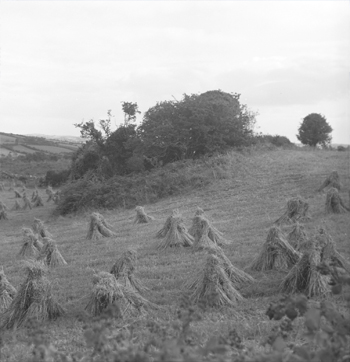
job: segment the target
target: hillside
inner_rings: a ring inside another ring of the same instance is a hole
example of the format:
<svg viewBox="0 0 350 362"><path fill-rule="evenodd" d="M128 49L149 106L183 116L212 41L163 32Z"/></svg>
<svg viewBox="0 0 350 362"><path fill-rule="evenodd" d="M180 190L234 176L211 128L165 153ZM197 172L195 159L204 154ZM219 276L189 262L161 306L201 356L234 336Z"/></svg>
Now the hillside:
<svg viewBox="0 0 350 362"><path fill-rule="evenodd" d="M62 154L69 154L78 148L81 144L81 140L77 137L63 137L51 138L56 136L34 135L23 135L11 134L0 132L0 156L8 156L9 154L16 158L18 155L32 154L36 152L43 152L47 154L53 154L57 155Z"/></svg>
<svg viewBox="0 0 350 362"><path fill-rule="evenodd" d="M273 222L283 214L290 198L300 195L308 202L311 219L305 223L305 231L312 236L321 225L334 239L338 251L349 260L350 254L348 243L350 232L349 214L325 214L325 193L316 191L332 170L338 170L343 187L340 195L348 206L348 193L350 182L348 152L327 151L279 150L253 150L244 154L235 152L217 158L217 167L208 166L215 179L212 184L184 194L144 206L147 213L155 218L150 224L134 224L135 211L120 209L101 212L116 231L117 236L96 241L86 240L90 213L64 217L52 217L55 206L50 202L31 210L9 211L9 220L0 220L0 262L9 280L17 288L23 280L17 255L23 243L21 228L31 226L35 217L45 221L68 265L52 269L49 276L53 284L53 293L68 312L65 316L42 326L45 330L45 335L56 350L65 353L87 353L92 350L86 343L86 325L91 327L91 321L87 322L81 318L91 287L92 269L108 271L121 253L131 247L137 250L138 258L136 275L149 290L145 296L163 307L149 316L126 319L117 325L118 336L126 345L135 350L153 338L157 342L177 333L176 325L180 323L178 311L183 302L183 283L192 278L205 257L204 252L194 253L187 248L171 249L161 252L156 249L157 240L155 236L174 209L179 209L188 229L191 225L197 206L203 208L208 217L230 243L222 248L234 266L244 269L258 253ZM236 330L249 356L265 349L261 345L277 324L275 320L269 320L265 313L270 302L280 296L279 285L286 272L281 271L249 272L257 281L252 287L244 286L241 291L245 299L234 308L207 309L202 312L200 320L194 320L191 324L191 339L184 348L192 348L205 345L212 336L228 336L228 331ZM26 342L18 338L2 348L2 361L28 360L30 354ZM304 340L304 326L298 319L290 341L299 344ZM11 210L15 201L13 192L0 191L0 197ZM328 300L335 303L344 311L347 303L341 296L327 296ZM41 189L39 194L46 200L45 190ZM291 227L286 225L282 231L287 234ZM175 348L169 341L169 353ZM179 360L164 356L164 360ZM157 351L157 345L148 352Z"/></svg>

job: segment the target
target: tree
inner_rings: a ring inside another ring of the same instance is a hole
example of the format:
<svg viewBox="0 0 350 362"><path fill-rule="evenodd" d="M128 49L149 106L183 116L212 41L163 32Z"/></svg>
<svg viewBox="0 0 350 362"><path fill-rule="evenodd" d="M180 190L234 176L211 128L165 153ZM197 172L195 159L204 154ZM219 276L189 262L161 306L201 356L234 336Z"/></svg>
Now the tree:
<svg viewBox="0 0 350 362"><path fill-rule="evenodd" d="M124 113L124 126L126 126L131 122L135 121L136 119L136 114L140 114L141 113L138 109L138 106L136 102L135 103L129 102L122 102L122 109Z"/></svg>
<svg viewBox="0 0 350 362"><path fill-rule="evenodd" d="M127 160L134 155L132 142L135 137L136 139L136 125L128 124L130 125L121 125L117 130L112 133L106 141L104 149L104 153L108 158L111 164L115 174L121 175L128 172Z"/></svg>
<svg viewBox="0 0 350 362"><path fill-rule="evenodd" d="M255 121L255 114L248 110L247 106L240 103L240 95L227 93L215 89L199 95L195 94L189 95L184 94L183 99L179 101L174 100L161 102L147 111L139 128L139 136L143 143L145 156L151 158L156 157L164 163L172 162L181 159L198 157L205 154L223 151L229 147L243 145L250 139Z"/></svg>
<svg viewBox="0 0 350 362"><path fill-rule="evenodd" d="M299 128L299 133L297 136L298 140L300 140L302 144L309 145L315 148L319 144L324 147L330 143L332 138L330 134L333 130L331 126L327 122L326 118L322 115L315 113L311 113L304 118Z"/></svg>

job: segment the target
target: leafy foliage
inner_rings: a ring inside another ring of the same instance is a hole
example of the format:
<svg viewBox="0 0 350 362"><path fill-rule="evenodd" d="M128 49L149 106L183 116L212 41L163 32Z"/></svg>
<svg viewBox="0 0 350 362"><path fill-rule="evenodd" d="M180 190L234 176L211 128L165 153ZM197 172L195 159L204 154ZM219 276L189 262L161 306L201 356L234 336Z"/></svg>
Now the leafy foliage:
<svg viewBox="0 0 350 362"><path fill-rule="evenodd" d="M143 122L139 128L140 136L144 146L145 155L149 157L155 157L167 163L182 159L198 157L205 154L211 154L218 151L222 151L230 147L243 145L248 143L252 134L252 130L255 120L255 115L239 102L240 95L226 93L218 90L198 94L185 95L181 101L164 101L149 109L145 114Z"/></svg>
<svg viewBox="0 0 350 362"><path fill-rule="evenodd" d="M70 172L70 170L55 171L51 170L49 171L47 171L44 182L44 185L47 186L58 187L64 184L68 179Z"/></svg>
<svg viewBox="0 0 350 362"><path fill-rule="evenodd" d="M62 190L60 201L56 211L62 215L81 210L93 208L105 208L112 209L118 207L133 207L140 204L152 202L170 195L175 195L190 189L199 188L207 185L214 176L213 170L210 163L204 161L195 165L186 163L186 161L179 161L175 164L170 164L155 170L151 173L138 174L122 176L118 175L112 177L106 180L103 178L98 178L94 172L87 172L84 177L76 180L66 185ZM205 169L198 173L201 164L209 164Z"/></svg>
<svg viewBox="0 0 350 362"><path fill-rule="evenodd" d="M258 141L264 141L269 142L274 145L278 147L289 147L293 145L293 144L287 137L278 135L273 135L275 136L269 135L259 135L256 137Z"/></svg>
<svg viewBox="0 0 350 362"><path fill-rule="evenodd" d="M303 119L303 121L299 128L299 133L296 137L303 143L301 144L309 145L313 147L317 146L319 144L322 146L326 146L330 143L331 139L330 133L333 131L332 127L328 124L326 118L319 114L315 113L311 113Z"/></svg>
<svg viewBox="0 0 350 362"><path fill-rule="evenodd" d="M246 105L240 103L240 94L231 94L216 90L197 95L185 95L181 101L167 101L158 103L147 111L140 126L133 124L139 111L137 103L129 102L122 102L122 107L124 114L124 124L118 127L115 131L111 132L111 111L108 111L108 119L99 121L99 129L92 120L74 125L80 129L81 135L88 142L73 154L72 173L73 179L78 179L82 177L88 172L94 172L98 177L107 179L113 176L141 172L152 168L179 160L198 157L223 151L230 147L248 145L252 139L252 131L255 121L255 114L248 109Z"/></svg>

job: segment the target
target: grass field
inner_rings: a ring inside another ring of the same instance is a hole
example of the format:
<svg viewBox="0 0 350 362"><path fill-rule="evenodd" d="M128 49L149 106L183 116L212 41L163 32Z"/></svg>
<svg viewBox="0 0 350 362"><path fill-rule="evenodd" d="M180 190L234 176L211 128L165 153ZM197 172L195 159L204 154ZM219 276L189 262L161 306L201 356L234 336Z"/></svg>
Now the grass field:
<svg viewBox="0 0 350 362"><path fill-rule="evenodd" d="M16 142L16 137L11 136L3 134L0 133L0 145L6 143L11 143L11 144Z"/></svg>
<svg viewBox="0 0 350 362"><path fill-rule="evenodd" d="M338 251L349 260L350 255L349 244L350 231L349 214L331 215L325 213L325 194L315 192L332 170L338 170L343 186L341 196L347 205L350 182L348 152L325 151L275 150L260 152L254 151L244 154L232 153L222 157L213 173L218 173L217 182L207 187L176 197L171 197L150 205L143 205L147 213L156 219L150 224L132 224L136 211L120 209L101 212L117 231L117 236L97 241L86 240L89 214L61 217L53 217L54 204L46 202L45 190L39 190L46 206L31 210L9 211L9 220L0 220L0 263L12 284L17 288L23 279L20 269L21 262L17 256L22 244L21 228L31 226L35 217L44 221L69 265L53 269L50 273L54 294L67 311L67 315L47 325L47 337L57 350L68 353L88 350L83 334L83 323L78 318L86 304L86 297L91 289L92 269L109 271L117 257L129 247L136 248L138 254L137 277L151 290L146 294L150 300L165 307L153 318L161 325L176 320L176 312L182 299L182 284L192 276L204 257L203 253L194 254L186 248L159 252L155 249L156 242L155 235L174 208L178 208L183 216L186 226L190 227L197 206L203 208L216 228L223 232L230 244L224 247L224 252L236 267L244 268L258 252L265 239L269 228L277 218L283 214L289 198L300 195L309 203L311 220L304 225L311 236L317 227L324 225L336 243ZM270 301L278 297L278 282L286 272L251 273L258 281L253 289L242 290L245 300L235 309L217 309L207 310L200 321L193 323L193 329L202 344L211 336L220 334L234 325L247 349L252 352L264 349L260 344L276 323L264 315ZM2 361L25 361L30 354L28 346L19 339L3 348ZM10 209L16 201L12 192L2 191L0 197ZM329 296L342 309L345 305L345 300L338 296ZM135 336L135 343L143 343L144 325ZM302 340L303 330L302 325L292 337L296 340ZM134 320L126 320L125 325L133 324Z"/></svg>
<svg viewBox="0 0 350 362"><path fill-rule="evenodd" d="M25 153L29 153L32 154L36 152L38 152L33 149L29 148L24 145L16 145L12 147L13 150L17 152Z"/></svg>
<svg viewBox="0 0 350 362"><path fill-rule="evenodd" d="M11 151L5 148L0 147L0 156L5 156L9 155Z"/></svg>
<svg viewBox="0 0 350 362"><path fill-rule="evenodd" d="M39 151L43 151L53 153L68 153L72 152L72 149L68 147L67 148L63 147L52 146L40 145L27 145L38 150Z"/></svg>

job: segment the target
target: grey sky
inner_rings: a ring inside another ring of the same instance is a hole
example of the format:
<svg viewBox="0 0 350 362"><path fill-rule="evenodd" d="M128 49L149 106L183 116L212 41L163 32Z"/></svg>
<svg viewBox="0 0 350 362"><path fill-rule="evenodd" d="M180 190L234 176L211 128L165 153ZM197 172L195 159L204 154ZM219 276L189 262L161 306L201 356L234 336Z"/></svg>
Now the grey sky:
<svg viewBox="0 0 350 362"><path fill-rule="evenodd" d="M293 141L302 118L312 112L324 114L334 129L333 143L350 143L349 108L349 66L350 10L349 1L326 1L58 1L0 1L1 34L0 85L0 131L25 134L34 133L65 135L80 135L73 124L85 120L105 118L108 109L112 109L117 124L123 120L120 101L137 102L142 112L155 105L157 101L181 98L182 94L199 93L215 89L241 93L241 99L251 110L260 112L257 118L258 130L265 133L285 135Z"/></svg>

